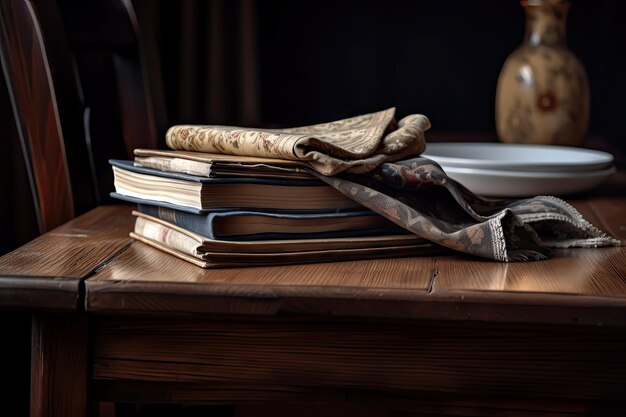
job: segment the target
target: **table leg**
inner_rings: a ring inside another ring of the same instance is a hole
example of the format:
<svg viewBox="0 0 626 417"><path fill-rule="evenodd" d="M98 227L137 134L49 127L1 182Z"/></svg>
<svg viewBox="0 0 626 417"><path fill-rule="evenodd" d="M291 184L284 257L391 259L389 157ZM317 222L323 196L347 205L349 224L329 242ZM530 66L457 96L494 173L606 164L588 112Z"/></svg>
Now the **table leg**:
<svg viewBox="0 0 626 417"><path fill-rule="evenodd" d="M88 405L87 393L88 377L87 356L88 342L87 319L76 315L44 314L33 316L31 363L31 417L83 417L87 415Z"/></svg>

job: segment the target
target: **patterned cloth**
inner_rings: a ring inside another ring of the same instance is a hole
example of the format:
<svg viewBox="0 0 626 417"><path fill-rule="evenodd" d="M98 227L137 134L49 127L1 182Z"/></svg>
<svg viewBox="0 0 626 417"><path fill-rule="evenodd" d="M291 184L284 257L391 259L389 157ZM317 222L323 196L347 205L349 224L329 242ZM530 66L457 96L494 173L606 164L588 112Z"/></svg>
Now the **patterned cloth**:
<svg viewBox="0 0 626 417"><path fill-rule="evenodd" d="M347 196L421 237L454 250L482 257L506 262L546 259L552 248L618 246L621 242L607 235L586 221L579 212L566 202L552 196L539 196L526 199L493 201L480 198L449 177L436 162L423 157L383 164L369 174L353 175L346 174L334 177L317 176Z"/></svg>
<svg viewBox="0 0 626 417"><path fill-rule="evenodd" d="M395 107L386 110L323 124L285 129L253 129L225 126L206 126L180 125L171 127L166 134L166 143L171 149L203 152L296 160L304 162L314 170L324 175L334 175L344 171L354 173L368 172L385 162L400 160L421 153L425 148L424 132L430 127L428 119L422 115L410 115L395 123Z"/></svg>
<svg viewBox="0 0 626 417"><path fill-rule="evenodd" d="M475 195L448 177L437 163L422 157L415 157L425 149L424 132L431 126L424 115L410 115L396 123L394 119L395 108L386 110L329 123L295 128L267 130L236 127L179 125L168 129L166 140L169 147L179 150L275 158L301 161L311 168L311 173L349 197L419 236L446 247L469 254L501 261L537 260L547 258L551 247L582 247L619 246L620 242L605 234L589 223L570 205L556 197L540 196L528 199L501 201L488 201Z"/></svg>

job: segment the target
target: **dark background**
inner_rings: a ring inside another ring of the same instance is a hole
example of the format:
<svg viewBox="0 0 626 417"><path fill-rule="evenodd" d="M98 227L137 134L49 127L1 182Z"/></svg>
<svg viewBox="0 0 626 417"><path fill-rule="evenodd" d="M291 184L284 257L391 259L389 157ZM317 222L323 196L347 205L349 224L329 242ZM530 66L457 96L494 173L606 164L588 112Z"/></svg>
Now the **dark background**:
<svg viewBox="0 0 626 417"><path fill-rule="evenodd" d="M437 131L494 132L494 109L497 78L504 60L522 41L524 33L524 12L518 1L512 0L486 0L478 2L398 1L339 1L335 2L271 0L257 3L257 37L259 122L266 124L289 125L323 121L396 106L400 115L418 112L426 114ZM624 140L617 140L622 130L619 114L625 109L626 82L623 75L626 64L626 27L622 24L626 11L626 3L619 1L573 1L568 20L569 48L580 58L588 72L592 100L590 133L611 137L624 149ZM201 108L209 106L205 97L194 96L196 107L188 108L176 107L185 91L176 87L180 67L171 63L179 60L180 25L179 10L173 4L163 3L163 10L168 17L160 33L166 94L172 122L195 121L207 123ZM229 123L239 121L231 103L223 121ZM237 50L226 50L226 60L236 63ZM202 81L207 64L200 63L197 78ZM203 16L198 14L196 26L201 33ZM199 90L204 90L201 81L196 84ZM231 91L236 92L236 86L230 85Z"/></svg>
<svg viewBox="0 0 626 417"><path fill-rule="evenodd" d="M430 117L434 130L493 132L496 81L501 67L508 54L521 43L524 31L524 13L518 2L511 0L493 0L476 2L355 1L339 2L336 7L320 7L316 1L290 1L263 3L260 15L261 108L263 120L284 123L297 123L317 119L328 119L395 106L401 115L420 111ZM623 75L626 64L626 31L622 22L626 12L625 2L595 1L574 1L569 16L569 46L582 61L588 72L592 95L591 132L611 136L622 130L618 109L625 109L626 82Z"/></svg>
<svg viewBox="0 0 626 417"><path fill-rule="evenodd" d="M159 121L159 144L163 144L164 128L177 123L229 124L284 127L327 121L395 106L399 116L418 112L427 115L433 124L432 132L454 141L456 134L472 132L486 138L495 136L494 109L497 78L504 60L522 42L524 31L524 12L516 0L448 1L397 1L229 0L134 1L142 7L142 28L158 52L158 60L149 64L149 71L160 76L165 111ZM626 135L622 126L626 109L626 25L626 2L617 0L575 0L568 18L568 44L588 71L591 95L590 135L602 137L623 153L626 149ZM39 234L6 88L0 81L0 122L3 150L0 157L0 254L11 250ZM0 393L0 415L28 415L29 317L26 313L1 312L0 319L5 339L0 342L3 360ZM102 51L77 58L87 102L91 103L100 127L94 131L114 141L121 132L111 122L122 116L112 96L109 55ZM78 25L88 25L102 17L94 1L58 0L71 47L76 51L85 46L70 33ZM126 157L120 145L117 157Z"/></svg>

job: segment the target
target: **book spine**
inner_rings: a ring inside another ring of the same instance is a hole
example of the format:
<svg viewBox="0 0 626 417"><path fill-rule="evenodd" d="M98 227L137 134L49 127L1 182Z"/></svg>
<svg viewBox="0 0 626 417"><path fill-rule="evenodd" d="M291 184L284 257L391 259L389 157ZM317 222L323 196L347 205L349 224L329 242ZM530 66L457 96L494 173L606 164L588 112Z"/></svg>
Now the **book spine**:
<svg viewBox="0 0 626 417"><path fill-rule="evenodd" d="M180 227L210 239L215 239L212 226L212 216L208 215L197 214L189 213L174 209L149 205L143 204L138 204L138 211L169 223L175 224Z"/></svg>
<svg viewBox="0 0 626 417"><path fill-rule="evenodd" d="M180 172L192 175L210 177L211 171L211 164L178 158L148 157L135 157L134 164L136 166L151 168L169 172Z"/></svg>
<svg viewBox="0 0 626 417"><path fill-rule="evenodd" d="M134 233L143 237L157 242L177 251L196 257L201 257L198 249L202 245L194 239L168 227L148 220L140 217L138 217L135 224Z"/></svg>

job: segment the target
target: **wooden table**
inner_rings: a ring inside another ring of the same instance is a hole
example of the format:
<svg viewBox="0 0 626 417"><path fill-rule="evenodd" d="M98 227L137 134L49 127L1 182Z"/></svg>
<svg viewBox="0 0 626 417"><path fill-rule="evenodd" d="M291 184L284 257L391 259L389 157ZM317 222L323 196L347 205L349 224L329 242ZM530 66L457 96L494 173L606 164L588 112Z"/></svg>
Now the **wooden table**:
<svg viewBox="0 0 626 417"><path fill-rule="evenodd" d="M540 262L504 264L459 255L269 267L204 270L127 238L133 223L130 206L109 206L96 209L0 258L0 306L34 310L32 368L32 416L81 416L91 411L92 401L130 401L238 404L237 415L390 415L539 416L625 415L626 409L626 248L557 250L552 259ZM595 195L571 201L590 221L626 242L626 197L619 195Z"/></svg>

